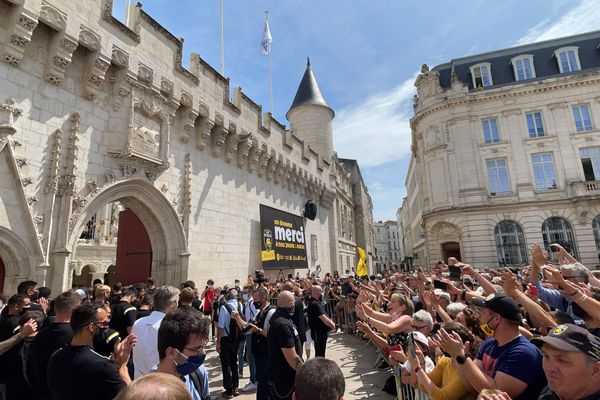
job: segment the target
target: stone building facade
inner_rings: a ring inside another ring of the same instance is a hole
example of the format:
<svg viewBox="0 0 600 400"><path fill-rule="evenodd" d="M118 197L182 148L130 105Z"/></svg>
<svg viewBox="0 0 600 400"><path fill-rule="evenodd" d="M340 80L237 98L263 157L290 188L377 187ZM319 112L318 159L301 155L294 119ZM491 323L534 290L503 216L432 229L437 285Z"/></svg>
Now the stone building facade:
<svg viewBox="0 0 600 400"><path fill-rule="evenodd" d="M425 266L452 255L477 266L524 265L529 262L529 249L533 243L541 243L549 250L550 243L559 242L584 263L593 266L599 263L600 247L600 66L600 31L583 34L456 59L430 69L425 65L415 83L418 94L414 100L414 115L411 121L412 135L412 157L406 181L407 195L398 214L404 237L409 239L415 263Z"/></svg>
<svg viewBox="0 0 600 400"><path fill-rule="evenodd" d="M0 170L5 171L0 179L0 254L4 291L10 294L23 279L33 279L57 291L69 287L87 264L94 276L109 273L110 261L94 263L94 245L110 244L106 239L116 221L108 216L116 206L133 212L143 224L151 245L151 273L160 282L175 284L190 278L199 282L212 278L223 284L245 276L260 265L260 203L299 215L308 199L318 204L317 219L305 223L307 251L308 257L319 261L324 271L342 269L341 244L347 246L344 256L349 256L357 246L366 247L364 235L338 234L340 225L370 230L364 216L371 214L371 202L362 179L359 183L334 155L331 122L335 114L323 99L309 64L288 115L291 126L289 130L236 87L231 94L228 80L193 52L188 70L182 66L182 40L172 35L138 5L131 9L127 25L112 16L112 0L84 1L0 0ZM88 242L82 236L92 219L110 220L105 232ZM343 202L349 212L340 215L335 206ZM363 197L354 198L354 186L361 185ZM355 221L357 207L361 208L360 221Z"/></svg>
<svg viewBox="0 0 600 400"><path fill-rule="evenodd" d="M387 221L378 221L373 224L375 237L376 259L376 269L379 271L388 268L393 265L398 266L403 262L403 258L400 235L397 222L389 220Z"/></svg>

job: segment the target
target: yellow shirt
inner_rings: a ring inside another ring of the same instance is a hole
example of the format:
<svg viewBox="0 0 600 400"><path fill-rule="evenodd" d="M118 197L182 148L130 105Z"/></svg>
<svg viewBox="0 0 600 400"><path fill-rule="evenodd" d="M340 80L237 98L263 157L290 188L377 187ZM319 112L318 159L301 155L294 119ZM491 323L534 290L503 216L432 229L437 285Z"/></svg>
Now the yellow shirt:
<svg viewBox="0 0 600 400"><path fill-rule="evenodd" d="M439 359L435 367L428 375L431 380L437 387L429 394L432 400L474 400L477 398L477 394L469 390L465 384L462 381L456 368L452 364L450 357L442 356ZM424 387L420 386L421 391L426 392Z"/></svg>

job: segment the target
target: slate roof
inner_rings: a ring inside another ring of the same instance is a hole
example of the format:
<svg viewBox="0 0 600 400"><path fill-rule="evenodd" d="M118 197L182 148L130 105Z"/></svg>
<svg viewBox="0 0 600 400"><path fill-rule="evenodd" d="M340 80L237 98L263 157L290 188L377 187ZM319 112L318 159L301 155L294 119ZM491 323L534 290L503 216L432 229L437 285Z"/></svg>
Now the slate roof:
<svg viewBox="0 0 600 400"><path fill-rule="evenodd" d="M307 64L306 69L299 86L294 99L290 108L286 114L286 118L291 110L297 107L305 105L320 105L329 108L334 115L334 112L325 100L318 85L311 68L310 60L307 57Z"/></svg>
<svg viewBox="0 0 600 400"><path fill-rule="evenodd" d="M474 89L469 67L477 64L487 62L491 63L491 70L493 86L486 86L483 90L513 84L541 80L552 76L581 74L587 71L600 69L600 31L586 33L508 48L455 59L431 69L440 72L439 80L442 88L449 88L451 84L451 78L453 70L460 81L468 84L470 90ZM554 52L560 47L575 46L579 48L578 53L582 71L560 74L558 64ZM535 70L536 78L526 80L516 81L511 59L520 55L532 55Z"/></svg>

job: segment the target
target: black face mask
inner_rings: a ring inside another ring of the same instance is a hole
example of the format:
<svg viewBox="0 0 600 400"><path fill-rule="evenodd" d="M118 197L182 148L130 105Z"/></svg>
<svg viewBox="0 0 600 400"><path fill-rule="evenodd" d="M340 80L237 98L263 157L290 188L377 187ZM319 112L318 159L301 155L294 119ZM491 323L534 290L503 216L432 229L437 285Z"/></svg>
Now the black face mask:
<svg viewBox="0 0 600 400"><path fill-rule="evenodd" d="M262 303L260 302L254 301L254 305L256 309L260 309L262 305Z"/></svg>

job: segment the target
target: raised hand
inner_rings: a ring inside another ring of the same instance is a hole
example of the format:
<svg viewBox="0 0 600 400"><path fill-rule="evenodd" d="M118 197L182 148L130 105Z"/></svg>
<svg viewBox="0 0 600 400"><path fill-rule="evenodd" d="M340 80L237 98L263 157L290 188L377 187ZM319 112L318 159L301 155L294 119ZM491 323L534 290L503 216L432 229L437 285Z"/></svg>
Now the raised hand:
<svg viewBox="0 0 600 400"><path fill-rule="evenodd" d="M442 328L435 336L435 342L447 353L453 358L454 358L464 352L464 344L462 340L459 335L455 332L449 333Z"/></svg>
<svg viewBox="0 0 600 400"><path fill-rule="evenodd" d="M532 267L537 268L538 268L538 273L540 267L547 264L548 258L548 253L542 249L542 247L538 244L534 244L532 247Z"/></svg>
<svg viewBox="0 0 600 400"><path fill-rule="evenodd" d="M19 334L20 337L23 338L27 337L37 330L37 323L32 319L31 319L25 323L21 328Z"/></svg>
<svg viewBox="0 0 600 400"><path fill-rule="evenodd" d="M115 345L113 355L113 359L116 365L120 367L127 364L131 353L132 348L134 347L137 342L137 337L134 335L128 335L125 339L121 340L119 339Z"/></svg>
<svg viewBox="0 0 600 400"><path fill-rule="evenodd" d="M502 283L502 287L504 288L505 292L512 296L516 295L521 291L518 283L517 278L514 273L513 273L507 268L505 268L501 275Z"/></svg>

